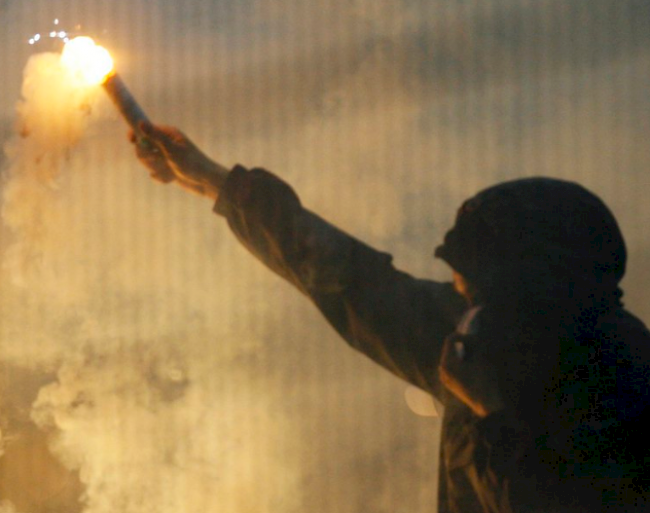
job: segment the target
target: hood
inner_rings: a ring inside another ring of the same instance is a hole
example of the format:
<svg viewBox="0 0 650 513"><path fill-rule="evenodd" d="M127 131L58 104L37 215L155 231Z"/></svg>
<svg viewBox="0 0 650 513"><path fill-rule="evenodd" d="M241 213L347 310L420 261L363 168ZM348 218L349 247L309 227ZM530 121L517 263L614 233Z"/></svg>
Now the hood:
<svg viewBox="0 0 650 513"><path fill-rule="evenodd" d="M436 249L435 255L444 260L455 270L466 277L480 294L489 295L515 282L517 287L531 294L606 296L618 300L621 294L618 284L625 273L626 259L626 248L620 229L612 213L597 196L576 183L550 178L527 178L502 183L484 190L463 203L458 212L455 225L445 236L444 243Z"/></svg>

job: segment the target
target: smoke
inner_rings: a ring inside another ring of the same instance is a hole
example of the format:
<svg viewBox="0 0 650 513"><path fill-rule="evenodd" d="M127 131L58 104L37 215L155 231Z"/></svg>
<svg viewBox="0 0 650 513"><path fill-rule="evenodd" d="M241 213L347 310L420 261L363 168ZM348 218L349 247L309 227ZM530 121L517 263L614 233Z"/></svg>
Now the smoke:
<svg viewBox="0 0 650 513"><path fill-rule="evenodd" d="M4 368L22 368L48 382L19 406L22 410L34 401L31 413L3 408L4 424L20 438L31 418L59 461L83 484L82 504L85 512L207 510L258 512L280 503L286 512L295 509L300 499L293 455L281 445L288 430L282 416L276 415L267 390L235 362L259 350L257 339L239 336L236 346L227 324L228 307L199 285L200 276L189 275L177 263L196 258L202 244L169 228L169 218L141 207L147 198L130 173L92 160L87 148L101 146L99 138L108 109L100 88L81 90L69 81L56 54L35 54L25 68L23 98L18 107L17 135L8 143L2 214L7 245L2 255L1 344ZM30 502L18 491L8 493L22 513L32 513L52 505L52 498ZM145 205L179 215L179 195ZM48 472L53 463L41 457L34 472ZM194 245L187 255L177 249L185 244ZM274 461L273 476L262 462ZM3 508L8 511L15 506L7 502Z"/></svg>
<svg viewBox="0 0 650 513"><path fill-rule="evenodd" d="M20 236L21 240L13 245L10 257L5 260L5 267L9 267L11 275L18 280L24 280L29 272L20 265L33 263L57 241L48 238L52 231L48 227L50 215L58 210L51 199L67 153L79 139L83 131L88 112L92 109L93 99L77 88L73 88L56 54L42 54L32 58L26 67L23 94L24 100L18 105L19 135L7 146L6 153L11 162L8 171L8 180L4 188L3 219L7 227ZM56 225L55 218L49 225Z"/></svg>
<svg viewBox="0 0 650 513"><path fill-rule="evenodd" d="M274 417L260 390L256 391L258 400L251 411L240 407L249 403L248 391L232 391L224 401L223 384L217 381L210 387L197 369L187 367L182 358L174 359L174 365L163 353L142 347L124 353L90 357L65 363L58 373L58 381L42 389L34 406L33 418L42 428L55 427L61 430L52 449L70 469L78 469L85 488L85 511L95 513L119 510L127 512L152 511L213 510L253 512L266 510L269 501L282 501L284 509L291 510L298 505L296 478L289 455L272 442L280 439L284 431L281 419ZM255 467L265 461L276 461L277 475L271 479ZM256 426L247 422L250 415L260 420Z"/></svg>
<svg viewBox="0 0 650 513"><path fill-rule="evenodd" d="M70 213L57 191L65 179L63 172L72 149L79 141L86 128L91 112L97 108L97 90L84 90L72 86L71 78L61 65L57 54L37 54L28 61L23 82L23 99L17 107L17 135L6 144L7 169L4 175L2 210L3 233L10 242L5 244L1 270L3 282L11 293L4 293L1 300L3 313L11 313L3 318L3 340L15 339L22 327L36 326L36 337L30 337L21 344L13 344L5 349L15 361L33 361L35 355L43 356L45 362L53 356L47 352L47 344L34 347L30 342L42 341L48 329L39 330L45 323L28 318L30 307L38 307L32 300L48 305L43 315L49 320L58 316L56 309L79 301L78 293L79 287L71 284L63 268L70 265L62 257L66 252L70 222L66 217Z"/></svg>
<svg viewBox="0 0 650 513"><path fill-rule="evenodd" d="M38 55L29 63L15 136L6 148L0 254L0 426L5 454L0 459L0 495L8 512L24 513L123 510L216 510L225 512L310 510L343 513L435 510L438 419L415 418L404 403L404 385L345 347L301 296L248 256L204 201L152 182L130 153L123 125L101 93L87 97L59 82L55 58ZM221 163L267 166L294 186L306 206L372 245L394 253L397 265L416 275L448 279L448 270L432 263L431 251L450 224L462 199L499 180L538 173L581 181L604 197L619 218L631 249L629 307L647 319L647 229L648 102L647 1L611 0L533 3L514 0L482 3L409 0L297 2L293 0L218 2L203 0L32 0L10 3L0 19L3 118L10 116L29 46L23 40L58 17L70 28L78 23L114 52L121 74L152 119L179 126ZM422 415L433 415L432 405L409 389L406 399Z"/></svg>
<svg viewBox="0 0 650 513"><path fill-rule="evenodd" d="M134 160L113 158L130 148L101 89L81 92L65 81L55 54L38 54L27 63L15 134L8 144L3 200L0 349L7 392L0 406L0 423L7 452L0 460L0 490L17 513L139 511L293 512L327 503L339 512L354 513L372 502L379 509L403 496L416 505L435 501L435 487L416 487L411 475L435 484L435 443L421 447L400 437L404 431L430 436L431 425L410 425L390 411L408 413L402 397L403 385L379 377L382 373L337 342L340 352L330 352L324 324L298 294L269 274L233 242L224 224L210 214L210 204L171 187L156 186ZM376 430L358 414L360 410L375 411L384 428ZM31 477L15 473L20 460L30 462ZM350 88L361 87L374 71L369 67ZM323 346L318 352L305 354L305 347ZM375 436L358 438L360 430L375 432ZM366 369L365 377L357 380L359 366Z"/></svg>

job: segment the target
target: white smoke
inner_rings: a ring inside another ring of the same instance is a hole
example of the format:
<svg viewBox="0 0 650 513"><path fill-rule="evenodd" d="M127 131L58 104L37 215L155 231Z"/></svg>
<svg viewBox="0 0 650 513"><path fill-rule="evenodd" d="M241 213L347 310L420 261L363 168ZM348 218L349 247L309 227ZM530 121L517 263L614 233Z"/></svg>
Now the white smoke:
<svg viewBox="0 0 650 513"><path fill-rule="evenodd" d="M14 234L13 244L4 260L4 266L14 280L24 286L32 286L24 281L30 278L41 279L54 273L54 269L47 269L42 257L62 243L59 230L61 210L56 192L69 153L83 134L91 111L96 108L97 88L85 89L72 86L69 75L61 64L59 54L48 53L32 56L26 67L22 93L23 99L18 106L18 135L7 145L6 153L10 163L7 172L3 189L4 198L2 216L4 223Z"/></svg>
<svg viewBox="0 0 650 513"><path fill-rule="evenodd" d="M78 469L84 486L87 513L107 513L116 509L124 512L210 510L249 512L265 511L269 500L284 500L289 511L298 504L295 476L289 455L268 441L281 439L284 431L281 420L270 411L261 389L251 412L249 390L229 392L227 400L223 396L223 383L213 379L213 385L195 369L188 369L182 358L175 359L174 363L142 346L139 351L90 357L66 362L59 371L57 382L42 389L33 411L33 419L44 429L54 427L60 430L52 450L72 469ZM261 480L264 470L255 465L267 461L277 462L277 477ZM252 414L258 422L249 422Z"/></svg>
<svg viewBox="0 0 650 513"><path fill-rule="evenodd" d="M25 70L23 98L18 107L18 132L8 145L2 216L8 245L2 256L2 283L0 344L2 363L30 369L38 377L54 371L53 380L39 391L30 417L50 440L52 452L84 484L83 507L87 513L126 512L231 511L241 513L266 511L270 504L280 504L288 512L299 504L295 462L280 442L286 439L288 428L282 416L276 414L267 389L246 372L229 369L236 359L254 354L259 345L253 335L233 343L227 318L231 313L223 298L214 299L214 281L190 272L178 262L195 260L206 246L170 227L168 214L178 219L186 198L172 194L150 202L130 170L111 166L111 159L94 160L87 147L102 147L99 135L107 105L100 88L80 90L67 81L57 53L32 56Z"/></svg>
<svg viewBox="0 0 650 513"><path fill-rule="evenodd" d="M0 300L3 316L1 328L2 340L14 342L3 346L3 356L15 362L35 364L34 360L51 361L53 345L48 341L51 324L60 318L60 311L80 302L80 284L71 281L70 261L66 260L70 235L74 236L75 224L70 222L70 205L65 203L60 191L67 178L64 172L70 161L71 152L82 136L94 111L98 110L98 90L73 87L69 76L61 65L58 53L45 53L32 56L24 71L23 98L17 109L17 133L5 148L9 164L4 175L2 211L3 235L10 242L3 247L1 275L5 290ZM31 334L27 337L23 336L26 329Z"/></svg>

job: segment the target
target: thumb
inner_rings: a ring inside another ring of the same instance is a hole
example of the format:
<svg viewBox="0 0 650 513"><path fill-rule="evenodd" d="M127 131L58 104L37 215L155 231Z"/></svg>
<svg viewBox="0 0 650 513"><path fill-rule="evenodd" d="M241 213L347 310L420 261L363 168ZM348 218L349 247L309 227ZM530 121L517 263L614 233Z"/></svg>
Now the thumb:
<svg viewBox="0 0 650 513"><path fill-rule="evenodd" d="M140 144L148 148L157 150L167 154L174 147L174 140L172 135L168 131L166 127L157 126L147 121L142 121L138 123L138 131L140 135Z"/></svg>
<svg viewBox="0 0 650 513"><path fill-rule="evenodd" d="M137 125L144 139L148 140L155 146L161 150L169 154L181 151L185 151L192 146L184 134L174 127L163 125L156 125L146 121L142 121Z"/></svg>
<svg viewBox="0 0 650 513"><path fill-rule="evenodd" d="M153 125L153 124L148 121L140 121L138 124L138 129L142 135L147 137L150 138L154 138L155 136L155 129Z"/></svg>
<svg viewBox="0 0 650 513"><path fill-rule="evenodd" d="M170 145L171 141L167 132L148 121L140 121L138 124L138 130L142 138L151 144L162 149Z"/></svg>

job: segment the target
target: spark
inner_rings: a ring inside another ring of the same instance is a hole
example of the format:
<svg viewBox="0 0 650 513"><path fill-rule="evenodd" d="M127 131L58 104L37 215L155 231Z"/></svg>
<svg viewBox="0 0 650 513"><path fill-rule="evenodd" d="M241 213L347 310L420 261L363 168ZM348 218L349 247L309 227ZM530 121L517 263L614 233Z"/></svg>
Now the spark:
<svg viewBox="0 0 650 513"><path fill-rule="evenodd" d="M46 33L42 36L40 33L36 33L28 39L28 44L33 45L40 41L44 37L48 37L51 39L59 39L66 43L69 41L69 33L64 30L53 30L48 33ZM56 26L60 25L60 21L58 17L53 20L53 24ZM80 27L77 25L77 29Z"/></svg>

